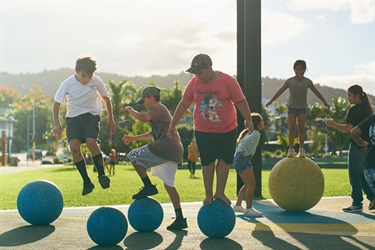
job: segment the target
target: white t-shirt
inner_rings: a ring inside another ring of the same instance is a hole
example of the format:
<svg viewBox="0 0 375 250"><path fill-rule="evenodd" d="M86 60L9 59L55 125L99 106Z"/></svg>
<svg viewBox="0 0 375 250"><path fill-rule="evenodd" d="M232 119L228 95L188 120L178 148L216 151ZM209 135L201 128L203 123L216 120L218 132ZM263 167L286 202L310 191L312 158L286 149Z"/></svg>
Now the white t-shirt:
<svg viewBox="0 0 375 250"><path fill-rule="evenodd" d="M62 82L57 91L55 95L54 100L58 103L63 103L66 98L67 106L67 110L66 117L75 117L82 114L86 113L90 113L94 115L100 115L102 112L102 105L101 96L108 96L108 92L103 81L97 75L93 75L92 79L88 84L84 85L79 82L74 75Z"/></svg>
<svg viewBox="0 0 375 250"><path fill-rule="evenodd" d="M258 144L260 139L260 132L257 130L252 130L254 131L250 134L246 133L246 134L240 141L237 145L236 152L244 152L245 154L245 156L254 156Z"/></svg>

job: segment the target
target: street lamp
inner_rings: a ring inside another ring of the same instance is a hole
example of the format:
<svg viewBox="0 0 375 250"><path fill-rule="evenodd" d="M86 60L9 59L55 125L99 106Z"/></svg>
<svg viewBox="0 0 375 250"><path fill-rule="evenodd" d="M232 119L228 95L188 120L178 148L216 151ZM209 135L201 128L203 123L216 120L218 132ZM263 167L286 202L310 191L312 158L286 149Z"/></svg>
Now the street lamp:
<svg viewBox="0 0 375 250"><path fill-rule="evenodd" d="M34 96L32 101L33 113L32 118L33 116L33 125L32 142L32 159L34 163L35 159L35 96ZM27 86L22 85L22 87L28 89L32 92L35 93L33 89L31 88L25 87ZM26 135L29 136L29 135L30 134Z"/></svg>

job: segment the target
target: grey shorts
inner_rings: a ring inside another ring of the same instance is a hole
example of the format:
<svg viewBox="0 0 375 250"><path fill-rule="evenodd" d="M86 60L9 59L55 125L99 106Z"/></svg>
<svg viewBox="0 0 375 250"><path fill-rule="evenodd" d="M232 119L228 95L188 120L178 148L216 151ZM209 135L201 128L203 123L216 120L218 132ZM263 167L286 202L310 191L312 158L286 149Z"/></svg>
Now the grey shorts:
<svg viewBox="0 0 375 250"><path fill-rule="evenodd" d="M292 108L288 108L288 115L291 114L297 115L304 114L306 115L306 110L307 110L306 108L300 109Z"/></svg>
<svg viewBox="0 0 375 250"><path fill-rule="evenodd" d="M171 187L175 187L175 182L174 184L176 172L178 168L178 163L173 162L162 158L152 153L149 149L147 145L138 148L133 150L128 153L127 156L130 162L143 167L146 169L151 169L151 174L160 178L166 185Z"/></svg>

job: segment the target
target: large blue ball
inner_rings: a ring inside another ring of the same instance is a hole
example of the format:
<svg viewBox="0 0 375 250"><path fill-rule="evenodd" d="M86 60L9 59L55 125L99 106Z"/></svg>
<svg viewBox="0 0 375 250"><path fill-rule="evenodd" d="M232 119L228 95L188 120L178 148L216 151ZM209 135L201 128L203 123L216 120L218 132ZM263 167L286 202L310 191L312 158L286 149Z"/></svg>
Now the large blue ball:
<svg viewBox="0 0 375 250"><path fill-rule="evenodd" d="M233 229L235 225L236 221L235 214L231 206L226 205L223 201L219 200L214 200L212 204L201 207L198 213L197 220L198 218L198 225L203 234L204 234L210 238L223 238L229 234Z"/></svg>
<svg viewBox="0 0 375 250"><path fill-rule="evenodd" d="M157 229L161 224L163 220L164 213L162 208L159 202L153 198L145 197L147 198L136 199L130 206L128 210L128 217L130 225L136 230L140 232L151 232Z"/></svg>
<svg viewBox="0 0 375 250"><path fill-rule="evenodd" d="M57 219L60 215L63 209L64 202L62 193L58 187L53 183L49 181L45 180L37 180L29 183L24 186L19 193L17 199L17 208L19 213L23 219L31 224L36 225L47 225L51 223Z"/></svg>
<svg viewBox="0 0 375 250"><path fill-rule="evenodd" d="M104 246L112 246L117 245L120 241L124 239L128 229L128 224L125 215L120 211L114 208L108 207L100 207L93 212L89 217L87 223L87 231L90 237L93 241L99 245Z"/></svg>

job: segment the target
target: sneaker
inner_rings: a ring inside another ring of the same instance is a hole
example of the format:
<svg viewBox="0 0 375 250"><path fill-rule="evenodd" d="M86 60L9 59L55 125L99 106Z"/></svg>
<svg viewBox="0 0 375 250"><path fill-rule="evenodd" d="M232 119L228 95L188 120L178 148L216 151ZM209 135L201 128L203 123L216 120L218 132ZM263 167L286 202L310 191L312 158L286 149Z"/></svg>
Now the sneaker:
<svg viewBox="0 0 375 250"><path fill-rule="evenodd" d="M244 212L244 216L249 217L262 217L263 215L264 214L252 208L248 208L250 209L246 209Z"/></svg>
<svg viewBox="0 0 375 250"><path fill-rule="evenodd" d="M295 152L293 148L289 148L288 150L287 157L290 158L290 157L294 157Z"/></svg>
<svg viewBox="0 0 375 250"><path fill-rule="evenodd" d="M83 183L82 197L83 196L84 196L92 192L95 187L93 183L91 181L88 183Z"/></svg>
<svg viewBox="0 0 375 250"><path fill-rule="evenodd" d="M374 210L375 208L375 199L371 201L368 208L370 210Z"/></svg>
<svg viewBox="0 0 375 250"><path fill-rule="evenodd" d="M105 175L102 175L98 177L99 181L100 184L103 189L109 188L110 186L110 181L109 177Z"/></svg>
<svg viewBox="0 0 375 250"><path fill-rule="evenodd" d="M234 205L233 208L234 212L244 213L245 210L246 209L241 206L238 206Z"/></svg>
<svg viewBox="0 0 375 250"><path fill-rule="evenodd" d="M181 230L187 228L188 228L187 221L186 223L186 218L178 218L180 219L176 219L172 224L167 227L167 230Z"/></svg>
<svg viewBox="0 0 375 250"><path fill-rule="evenodd" d="M300 148L299 150L298 157L305 158L306 157L306 153L304 149L305 148Z"/></svg>
<svg viewBox="0 0 375 250"><path fill-rule="evenodd" d="M137 194L133 195L133 197L131 198L136 199L145 198L145 197L153 195L158 194L158 191L155 185L150 185L152 186L149 186L141 188L141 189Z"/></svg>
<svg viewBox="0 0 375 250"><path fill-rule="evenodd" d="M363 207L361 206L356 206L352 205L348 207L344 207L342 210L345 212L353 212L353 213L357 212L361 212L363 211Z"/></svg>

